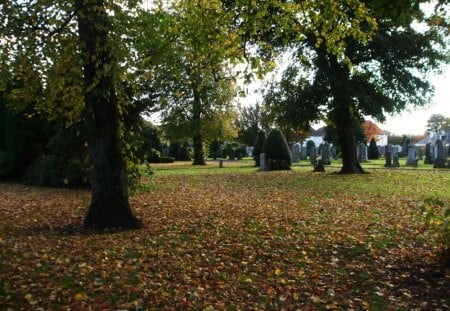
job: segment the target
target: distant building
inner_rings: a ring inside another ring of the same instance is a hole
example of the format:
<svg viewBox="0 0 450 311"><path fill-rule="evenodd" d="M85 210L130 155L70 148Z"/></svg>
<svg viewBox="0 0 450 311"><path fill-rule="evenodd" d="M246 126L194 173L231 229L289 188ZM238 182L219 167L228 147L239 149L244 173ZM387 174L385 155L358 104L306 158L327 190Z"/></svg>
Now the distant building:
<svg viewBox="0 0 450 311"><path fill-rule="evenodd" d="M433 146L439 138L440 139L442 140L444 146L446 146L450 145L450 131L447 132L442 134L433 133L429 133L426 137L415 143L416 146L424 146L429 143L431 143Z"/></svg>

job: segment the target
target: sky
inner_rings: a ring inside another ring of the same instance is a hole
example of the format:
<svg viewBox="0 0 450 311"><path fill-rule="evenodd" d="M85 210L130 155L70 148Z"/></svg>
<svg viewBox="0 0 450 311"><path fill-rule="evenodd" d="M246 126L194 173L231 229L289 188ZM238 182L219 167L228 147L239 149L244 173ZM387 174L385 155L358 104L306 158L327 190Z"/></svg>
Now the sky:
<svg viewBox="0 0 450 311"><path fill-rule="evenodd" d="M435 89L434 95L429 104L424 107L410 109L394 115L387 115L384 123L377 122L370 118L366 118L373 121L382 129L389 132L394 135L421 135L425 133L427 121L432 114L440 114L450 118L450 65L445 67L444 68L441 74L430 74L430 81ZM246 105L252 105L262 102L262 97L257 90L264 84L260 81L256 81L248 86L247 87L248 96L240 100L241 104ZM312 127L317 128L324 124L320 123Z"/></svg>
<svg viewBox="0 0 450 311"><path fill-rule="evenodd" d="M405 111L398 115L392 116L388 116L385 123L379 125L382 129L398 135L406 134L407 135L416 135L423 134L426 130L426 123L432 114L440 114L450 118L450 66L448 66L443 70L442 74L435 74L430 77L430 82L435 88L435 92L429 107L417 108L412 111Z"/></svg>

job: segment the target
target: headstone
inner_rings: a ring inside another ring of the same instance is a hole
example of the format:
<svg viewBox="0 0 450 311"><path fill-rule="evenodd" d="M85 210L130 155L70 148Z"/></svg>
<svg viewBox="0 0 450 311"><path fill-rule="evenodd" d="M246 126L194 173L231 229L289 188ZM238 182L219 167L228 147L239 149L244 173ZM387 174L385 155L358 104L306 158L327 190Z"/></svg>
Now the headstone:
<svg viewBox="0 0 450 311"><path fill-rule="evenodd" d="M332 147L330 150L330 155L333 159L337 159L337 151L335 147Z"/></svg>
<svg viewBox="0 0 450 311"><path fill-rule="evenodd" d="M387 146L380 146L379 149L380 155L381 157L385 157L386 150Z"/></svg>
<svg viewBox="0 0 450 311"><path fill-rule="evenodd" d="M360 163L367 162L367 148L366 144L362 143L361 143L357 145L357 156L358 160Z"/></svg>
<svg viewBox="0 0 450 311"><path fill-rule="evenodd" d="M252 146L247 146L246 148L247 154L249 157L253 157L253 155L254 147Z"/></svg>
<svg viewBox="0 0 450 311"><path fill-rule="evenodd" d="M438 139L436 142L435 146L436 150L436 158L434 161L433 169L434 168L444 168L446 163L446 158L444 154L444 147L442 141Z"/></svg>
<svg viewBox="0 0 450 311"><path fill-rule="evenodd" d="M324 165L329 165L331 164L330 157L330 152L329 145L326 143L322 146L321 151L321 163Z"/></svg>
<svg viewBox="0 0 450 311"><path fill-rule="evenodd" d="M385 153L385 167L392 167L392 155L390 150L387 150Z"/></svg>
<svg viewBox="0 0 450 311"><path fill-rule="evenodd" d="M266 159L265 153L260 153L259 158L260 162L259 162L260 164L259 171L265 171L267 170Z"/></svg>
<svg viewBox="0 0 450 311"><path fill-rule="evenodd" d="M224 160L223 159L219 159L219 168L223 168L223 164Z"/></svg>
<svg viewBox="0 0 450 311"><path fill-rule="evenodd" d="M392 167L400 167L399 160L399 158L398 153L396 153L393 158L393 162Z"/></svg>
<svg viewBox="0 0 450 311"><path fill-rule="evenodd" d="M414 144L410 144L408 147L408 157L406 163L406 165L411 166L417 167L417 163L418 161L416 158L416 147Z"/></svg>
<svg viewBox="0 0 450 311"><path fill-rule="evenodd" d="M310 151L310 158L311 164L315 166L317 162L317 158L316 160L317 155L316 148L314 147L312 147Z"/></svg>
<svg viewBox="0 0 450 311"><path fill-rule="evenodd" d="M295 143L291 146L292 162L299 162L300 160L301 145L299 143Z"/></svg>
<svg viewBox="0 0 450 311"><path fill-rule="evenodd" d="M427 164L432 164L434 159L433 159L431 151L431 143L427 143L425 147L425 158L424 163Z"/></svg>
<svg viewBox="0 0 450 311"><path fill-rule="evenodd" d="M307 150L306 146L301 146L300 160L307 160Z"/></svg>
<svg viewBox="0 0 450 311"><path fill-rule="evenodd" d="M417 151L417 157L419 161L422 161L423 159L423 148L418 148Z"/></svg>

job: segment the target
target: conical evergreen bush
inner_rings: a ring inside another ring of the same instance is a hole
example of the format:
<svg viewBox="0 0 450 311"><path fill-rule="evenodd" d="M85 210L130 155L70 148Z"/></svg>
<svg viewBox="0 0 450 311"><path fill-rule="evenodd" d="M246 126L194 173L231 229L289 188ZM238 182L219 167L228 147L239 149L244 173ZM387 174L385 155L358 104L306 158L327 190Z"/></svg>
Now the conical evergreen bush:
<svg viewBox="0 0 450 311"><path fill-rule="evenodd" d="M376 144L376 142L374 138L372 138L369 145L368 154L368 159L370 160L379 159L380 156L378 148Z"/></svg>
<svg viewBox="0 0 450 311"><path fill-rule="evenodd" d="M263 152L266 154L266 158L268 162L268 170L279 170L290 169L291 164L292 160L291 153L289 147L285 138L281 131L277 129L272 129L265 141L263 147Z"/></svg>

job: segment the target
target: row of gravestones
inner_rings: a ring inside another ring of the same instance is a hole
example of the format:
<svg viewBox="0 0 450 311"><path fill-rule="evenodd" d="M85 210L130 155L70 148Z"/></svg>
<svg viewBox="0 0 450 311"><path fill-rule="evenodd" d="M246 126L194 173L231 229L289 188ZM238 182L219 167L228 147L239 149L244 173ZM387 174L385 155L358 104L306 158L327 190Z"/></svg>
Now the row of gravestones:
<svg viewBox="0 0 450 311"><path fill-rule="evenodd" d="M446 159L447 151L441 140L437 140L436 144L432 146L429 142L426 146L426 157L424 163L427 164L434 164L434 168L442 168L446 167ZM389 145L383 147L384 154L386 161L385 167L396 167L400 166L399 161L399 146ZM406 165L417 167L419 159L421 161L423 156L420 148L418 152L414 144L410 144L408 147L404 146L403 149L407 150L407 158ZM321 163L329 166L331 157L336 157L336 151L334 148L330 148L328 144L324 144L320 149ZM292 145L291 150L293 162L296 162L307 159L306 152L306 148L302 148L300 144L297 143ZM367 145L361 143L357 145L357 158L360 163L367 162L368 160L368 152ZM309 157L311 164L316 165L317 163L318 148L313 147L310 151ZM450 160L447 166L450 167Z"/></svg>
<svg viewBox="0 0 450 311"><path fill-rule="evenodd" d="M330 147L327 143L323 144L320 148L315 147L311 147L309 155L307 153L307 148L302 147L300 143L296 143L291 146L292 163L295 163L301 160L307 160L308 156L310 160L312 164L315 164L317 160L317 156L320 154L321 160L325 166L331 164L331 158L336 158L336 149Z"/></svg>
<svg viewBox="0 0 450 311"><path fill-rule="evenodd" d="M441 168L450 167L450 161L447 163L447 151L441 140L437 140L435 145L433 147L429 142L426 146L426 157L424 163L427 164L433 164L433 168ZM385 157L386 161L385 166L388 167L396 167L400 166L398 160L398 147L388 145L385 152ZM416 153L416 145L410 144L407 149L408 156L406 163L407 166L412 166L417 167L417 164L421 156L418 157Z"/></svg>

